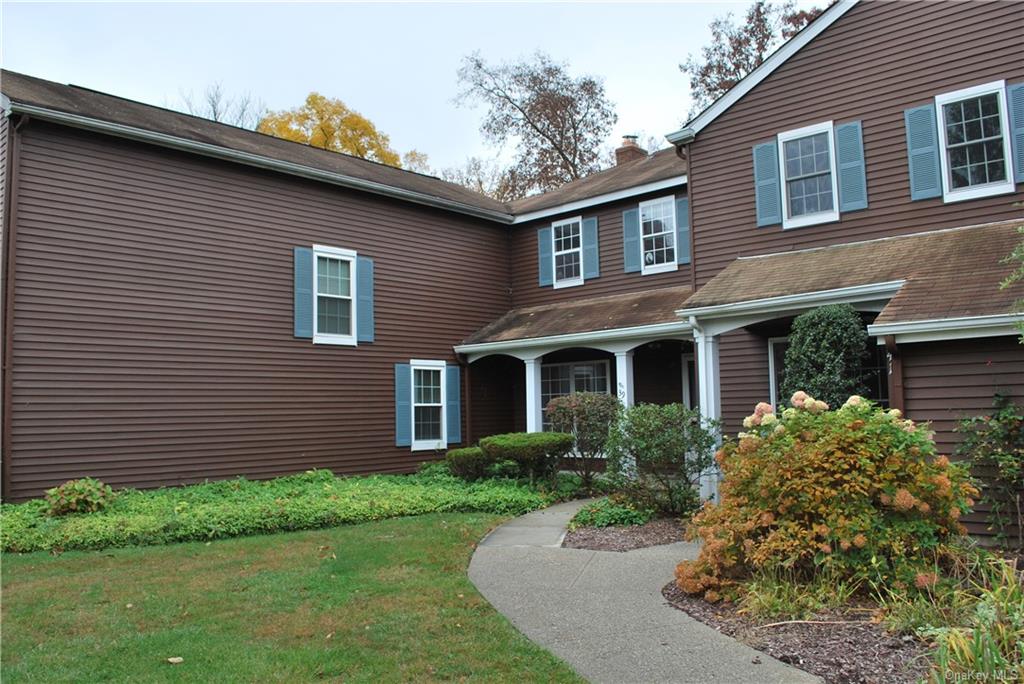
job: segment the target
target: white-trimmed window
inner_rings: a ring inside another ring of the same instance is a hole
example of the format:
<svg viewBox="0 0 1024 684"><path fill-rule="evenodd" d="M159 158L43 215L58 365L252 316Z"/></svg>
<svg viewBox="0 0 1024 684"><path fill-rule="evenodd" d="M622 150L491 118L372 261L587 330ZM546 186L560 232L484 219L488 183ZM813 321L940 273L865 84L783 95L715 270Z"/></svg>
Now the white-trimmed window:
<svg viewBox="0 0 1024 684"><path fill-rule="evenodd" d="M582 256L582 217L577 217L556 222L552 224L552 231L554 270L553 287L558 288L580 285L584 283Z"/></svg>
<svg viewBox="0 0 1024 684"><path fill-rule="evenodd" d="M433 360L413 360L410 364L412 376L411 380L412 400L412 450L435 450L444 449L446 445L445 386L445 362Z"/></svg>
<svg viewBox="0 0 1024 684"><path fill-rule="evenodd" d="M322 344L356 345L356 281L355 276L357 255L355 251L338 248L314 245L314 319L313 342Z"/></svg>
<svg viewBox="0 0 1024 684"><path fill-rule="evenodd" d="M1006 193L1015 190L1010 161L1009 129L1004 80L990 83L940 95L935 98L939 137L944 201L951 202Z"/></svg>
<svg viewBox="0 0 1024 684"><path fill-rule="evenodd" d="M639 207L641 234L641 271L643 275L677 270L676 242L676 220L675 211L676 203L673 195L640 203Z"/></svg>
<svg viewBox="0 0 1024 684"><path fill-rule="evenodd" d="M552 427L546 416L546 407L552 399L578 392L611 393L610 378L610 364L608 359L582 362L543 364L541 368L541 403L545 410L543 429L548 430Z"/></svg>
<svg viewBox="0 0 1024 684"><path fill-rule="evenodd" d="M783 228L792 228L839 220L833 122L829 121L778 134L780 173L782 182Z"/></svg>

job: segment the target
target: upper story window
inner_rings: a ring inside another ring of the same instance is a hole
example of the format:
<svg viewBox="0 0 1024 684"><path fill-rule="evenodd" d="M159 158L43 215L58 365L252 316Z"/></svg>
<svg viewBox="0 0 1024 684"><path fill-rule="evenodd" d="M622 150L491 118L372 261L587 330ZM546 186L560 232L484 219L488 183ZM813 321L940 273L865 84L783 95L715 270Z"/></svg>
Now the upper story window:
<svg viewBox="0 0 1024 684"><path fill-rule="evenodd" d="M783 199L783 228L790 228L838 220L838 195L832 121L778 134Z"/></svg>
<svg viewBox="0 0 1024 684"><path fill-rule="evenodd" d="M955 201L1011 192L1014 188L1010 163L1009 143L1005 82L999 81L937 96L935 100L941 151L943 194L946 201Z"/></svg>
<svg viewBox="0 0 1024 684"><path fill-rule="evenodd" d="M315 343L356 345L356 335L355 278L356 252L349 250L314 245L314 287L315 307L313 339Z"/></svg>
<svg viewBox="0 0 1024 684"><path fill-rule="evenodd" d="M554 263L554 288L580 285L584 283L583 272L582 217L577 217L552 224L553 255Z"/></svg>
<svg viewBox="0 0 1024 684"><path fill-rule="evenodd" d="M641 270L643 274L657 273L677 270L676 245L675 246L676 232L675 198L670 196L640 203L639 207L641 235Z"/></svg>

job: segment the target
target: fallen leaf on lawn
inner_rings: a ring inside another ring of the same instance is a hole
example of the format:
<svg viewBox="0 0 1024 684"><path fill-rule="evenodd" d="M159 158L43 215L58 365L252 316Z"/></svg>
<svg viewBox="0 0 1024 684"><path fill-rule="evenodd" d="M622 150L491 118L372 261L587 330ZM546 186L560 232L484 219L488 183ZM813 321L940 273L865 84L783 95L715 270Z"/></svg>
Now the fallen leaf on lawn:
<svg viewBox="0 0 1024 684"><path fill-rule="evenodd" d="M129 609L133 608L133 604L131 603L127 603L125 607L128 609Z"/></svg>
<svg viewBox="0 0 1024 684"><path fill-rule="evenodd" d="M334 632L331 632L326 635L325 639L330 639L334 636Z"/></svg>
<svg viewBox="0 0 1024 684"><path fill-rule="evenodd" d="M181 657L169 657L168 659L167 657L167 662L173 665L179 664L183 663L184 659Z"/></svg>

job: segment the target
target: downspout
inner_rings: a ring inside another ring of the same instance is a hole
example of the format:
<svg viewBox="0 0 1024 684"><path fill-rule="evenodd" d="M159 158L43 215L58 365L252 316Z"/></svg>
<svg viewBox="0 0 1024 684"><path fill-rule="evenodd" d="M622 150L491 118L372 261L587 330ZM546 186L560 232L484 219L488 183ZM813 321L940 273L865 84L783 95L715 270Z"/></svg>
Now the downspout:
<svg viewBox="0 0 1024 684"><path fill-rule="evenodd" d="M887 335L883 338L887 354L887 376L890 408L896 408L905 414L905 403L903 379L902 359L894 335Z"/></svg>
<svg viewBox="0 0 1024 684"><path fill-rule="evenodd" d="M6 501L10 499L11 482L13 375L14 306L16 258L17 222L15 214L17 205L14 198L18 195L21 139L20 129L29 122L29 117L22 114L14 125L8 128L8 153L4 172L6 180L5 185L3 235L2 279L3 297L3 347L0 368L2 375L2 398L0 436L0 499Z"/></svg>
<svg viewBox="0 0 1024 684"><path fill-rule="evenodd" d="M675 150L678 157L686 162L686 169L687 179L686 188L688 201L687 205L690 230L689 232L690 250L691 291L697 292L696 261L696 250L693 195L692 170L690 148L690 143L685 143L682 145L676 146Z"/></svg>

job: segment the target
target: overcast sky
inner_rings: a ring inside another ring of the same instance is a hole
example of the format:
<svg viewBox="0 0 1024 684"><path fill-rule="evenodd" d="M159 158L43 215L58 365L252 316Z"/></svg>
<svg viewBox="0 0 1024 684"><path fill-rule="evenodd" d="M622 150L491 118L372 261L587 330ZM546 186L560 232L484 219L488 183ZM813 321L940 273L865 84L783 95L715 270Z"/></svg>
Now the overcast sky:
<svg viewBox="0 0 1024 684"><path fill-rule="evenodd" d="M748 2L603 3L289 4L223 3L20 3L3 1L0 60L5 68L60 82L76 84L153 104L179 106L181 91L201 92L209 83L220 81L229 92L250 92L273 110L299 105L311 89L341 100L374 121L400 153L415 148L427 153L434 168L459 165L471 155L494 157L477 130L483 110L459 109L452 101L458 90L456 73L461 57L477 49L490 61L514 59L539 49L569 63L572 72L600 75L620 117L608 144L631 132L662 136L678 127L690 108L688 82L676 65L709 40L708 23L718 14L742 12Z"/></svg>

